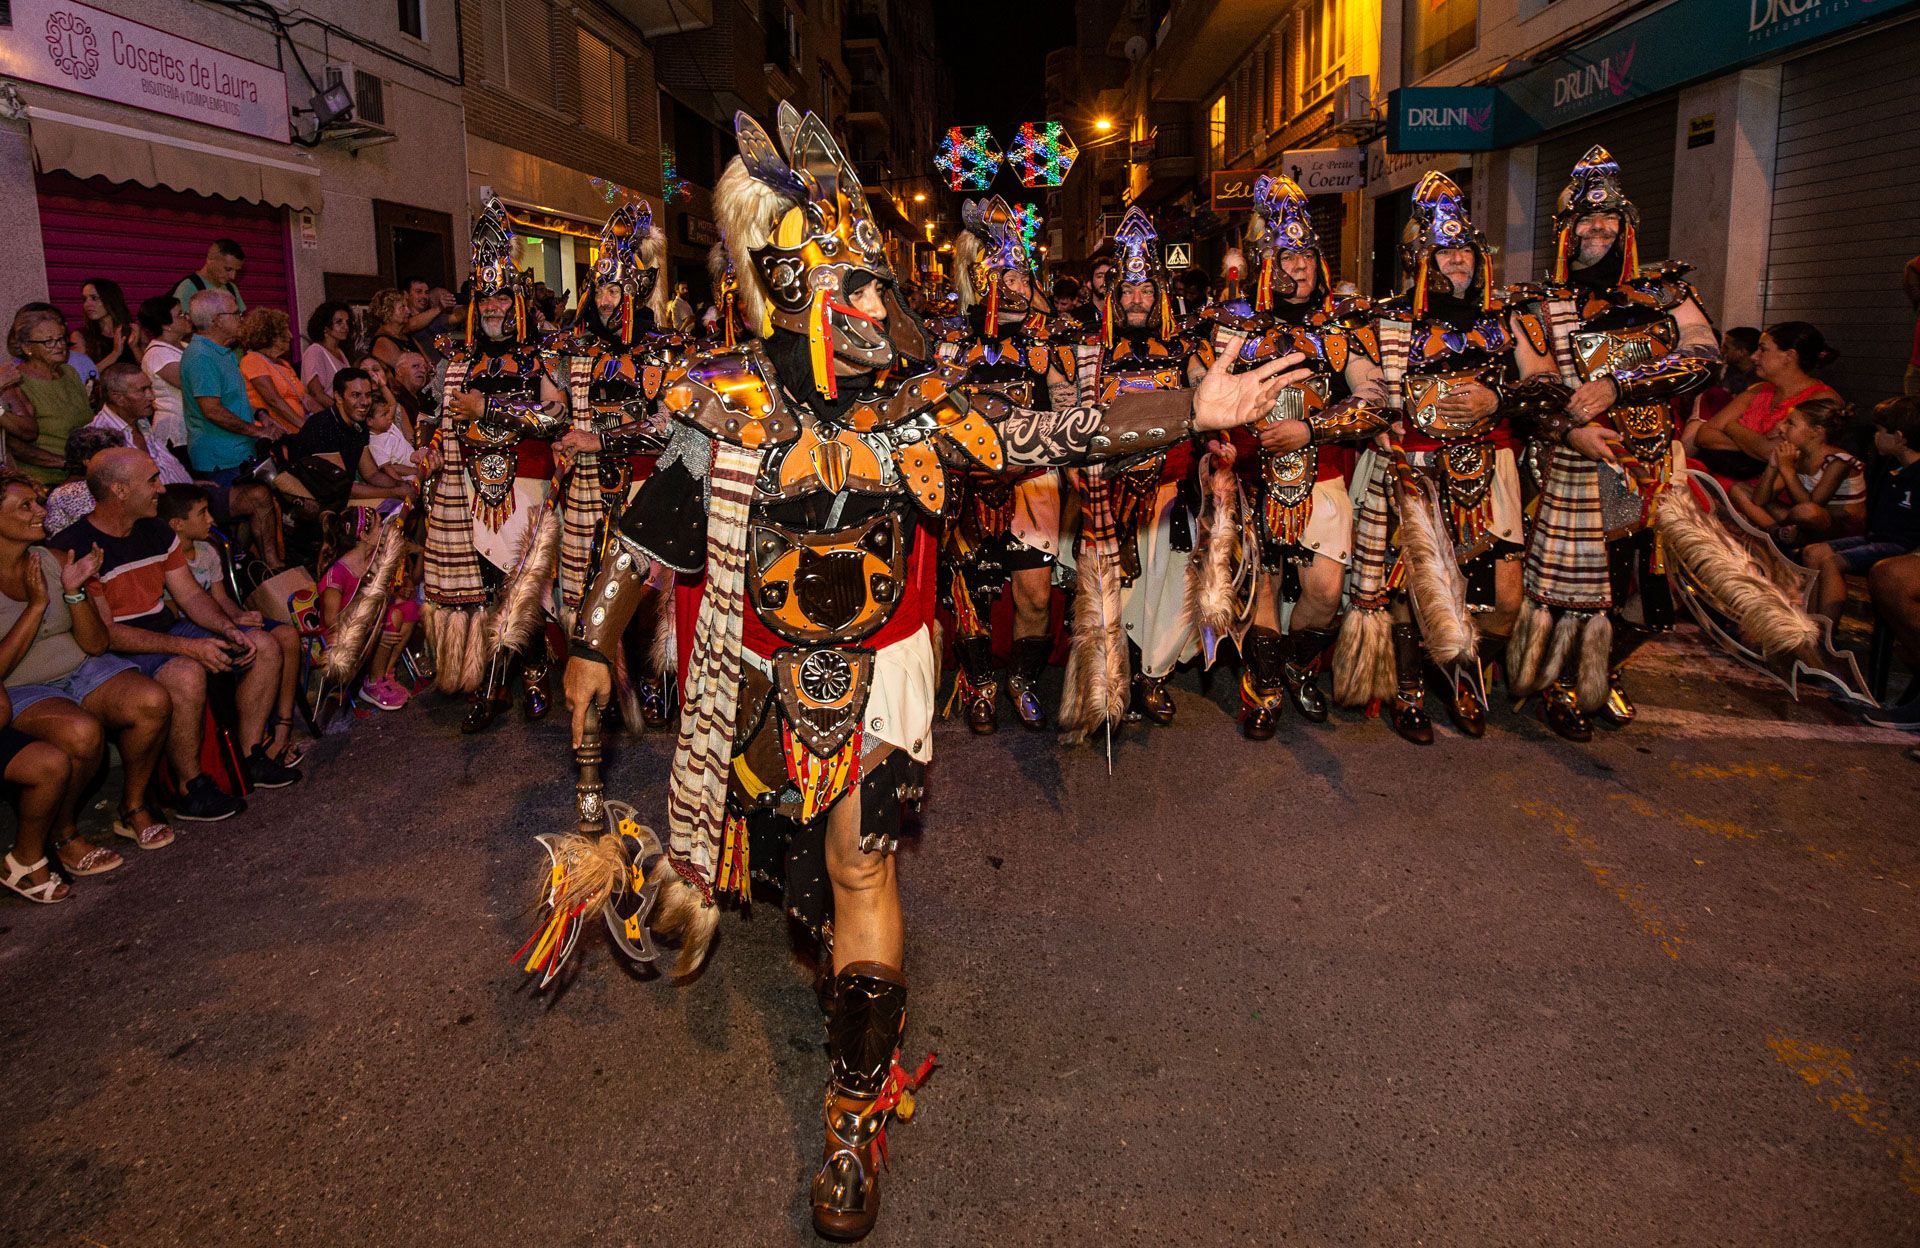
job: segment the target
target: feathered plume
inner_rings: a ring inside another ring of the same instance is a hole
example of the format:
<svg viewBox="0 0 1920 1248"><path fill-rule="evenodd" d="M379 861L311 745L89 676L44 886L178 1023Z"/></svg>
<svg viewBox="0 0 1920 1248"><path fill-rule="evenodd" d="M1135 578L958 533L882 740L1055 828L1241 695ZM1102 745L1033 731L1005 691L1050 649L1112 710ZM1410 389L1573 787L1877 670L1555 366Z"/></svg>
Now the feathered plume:
<svg viewBox="0 0 1920 1248"><path fill-rule="evenodd" d="M738 156L729 161L714 190L714 213L736 273L741 316L749 333L764 337L771 332L770 312L751 253L766 246L783 215L798 204L751 175Z"/></svg>
<svg viewBox="0 0 1920 1248"><path fill-rule="evenodd" d="M960 229L953 240L953 274L960 310L963 314L979 302L980 294L974 287L972 276L973 267L978 261L983 245L982 240L970 229Z"/></svg>
<svg viewBox="0 0 1920 1248"><path fill-rule="evenodd" d="M367 658L369 644L387 612L395 573L406 551L403 516L396 515L385 522L378 544L363 574L358 591L336 622L332 643L326 651L323 666L324 679L336 689L345 689Z"/></svg>
<svg viewBox="0 0 1920 1248"><path fill-rule="evenodd" d="M519 652L530 643L543 624L546 606L551 597L558 560L562 526L558 509L546 507L536 525L529 525L527 541L513 571L499 593L489 644L491 651L508 650Z"/></svg>
<svg viewBox="0 0 1920 1248"><path fill-rule="evenodd" d="M1407 564L1409 595L1429 655L1442 669L1477 658L1478 634L1466 604L1467 588L1440 507L1439 496L1429 480L1418 476L1402 478L1397 495L1401 550Z"/></svg>
<svg viewBox="0 0 1920 1248"><path fill-rule="evenodd" d="M1257 571L1248 561L1258 559L1257 544L1241 542L1241 496L1232 461L1224 461L1210 453L1203 458L1202 475L1206 488L1199 525L1199 540L1187 570L1186 611L1202 638L1205 667L1212 667L1221 639L1230 636L1238 642L1246 621L1241 617L1239 591Z"/></svg>
<svg viewBox="0 0 1920 1248"><path fill-rule="evenodd" d="M1074 611L1073 630L1060 713L1063 743L1081 744L1104 723L1120 723L1125 717L1129 697L1128 660L1123 628L1117 555L1102 543L1083 546Z"/></svg>
<svg viewBox="0 0 1920 1248"><path fill-rule="evenodd" d="M1769 659L1817 645L1822 636L1820 624L1762 572L1746 549L1701 508L1684 482L1677 481L1659 495L1654 525L1669 554L1710 594L1717 606L1736 622L1741 638Z"/></svg>
<svg viewBox="0 0 1920 1248"><path fill-rule="evenodd" d="M1351 608L1341 623L1332 663L1334 698L1339 705L1353 707L1393 697L1398 686L1393 652L1390 615L1385 608Z"/></svg>

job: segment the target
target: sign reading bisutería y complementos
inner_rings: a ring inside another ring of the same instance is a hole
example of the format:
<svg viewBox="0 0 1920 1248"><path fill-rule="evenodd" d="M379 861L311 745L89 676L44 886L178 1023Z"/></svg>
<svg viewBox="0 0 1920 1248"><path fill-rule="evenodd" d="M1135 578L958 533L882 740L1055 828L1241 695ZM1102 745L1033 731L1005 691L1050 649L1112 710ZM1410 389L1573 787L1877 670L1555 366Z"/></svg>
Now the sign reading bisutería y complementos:
<svg viewBox="0 0 1920 1248"><path fill-rule="evenodd" d="M279 142L291 141L285 75L279 70L86 5L63 0L12 0L12 28L0 33L0 74Z"/></svg>

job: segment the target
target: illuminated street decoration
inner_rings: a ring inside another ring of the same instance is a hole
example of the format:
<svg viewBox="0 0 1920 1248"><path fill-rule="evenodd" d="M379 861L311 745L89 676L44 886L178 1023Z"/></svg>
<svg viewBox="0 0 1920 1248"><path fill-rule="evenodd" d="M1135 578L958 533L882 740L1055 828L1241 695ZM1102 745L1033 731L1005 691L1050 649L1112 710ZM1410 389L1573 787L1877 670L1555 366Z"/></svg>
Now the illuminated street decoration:
<svg viewBox="0 0 1920 1248"><path fill-rule="evenodd" d="M1009 149L1007 161L1024 186L1031 188L1051 188L1061 186L1079 153L1062 122L1023 122Z"/></svg>
<svg viewBox="0 0 1920 1248"><path fill-rule="evenodd" d="M1029 255L1038 256L1038 238L1043 219L1037 206L1033 204L1019 204L1012 209L1012 224L1018 233Z"/></svg>
<svg viewBox="0 0 1920 1248"><path fill-rule="evenodd" d="M936 168L944 174L951 190L958 191L979 191L989 186L999 171L1004 159L1003 152L986 126L952 127L943 138L935 162Z"/></svg>
<svg viewBox="0 0 1920 1248"><path fill-rule="evenodd" d="M676 157L672 147L663 146L661 150L662 178L662 197L665 202L670 203L689 195L689 183L678 175Z"/></svg>

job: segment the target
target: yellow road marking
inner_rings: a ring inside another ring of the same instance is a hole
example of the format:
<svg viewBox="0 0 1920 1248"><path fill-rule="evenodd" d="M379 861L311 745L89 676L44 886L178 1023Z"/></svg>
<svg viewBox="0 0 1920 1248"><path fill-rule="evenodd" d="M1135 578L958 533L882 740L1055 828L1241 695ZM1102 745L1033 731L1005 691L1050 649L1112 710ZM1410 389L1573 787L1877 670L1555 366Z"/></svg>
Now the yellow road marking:
<svg viewBox="0 0 1920 1248"><path fill-rule="evenodd" d="M1648 896L1644 885L1632 880L1617 868L1601 860L1599 843L1564 811L1549 803L1527 800L1519 807L1528 816L1549 822L1596 883L1625 906L1645 933L1654 939L1669 958L1678 960L1680 946L1687 942L1685 921L1668 913Z"/></svg>
<svg viewBox="0 0 1920 1248"><path fill-rule="evenodd" d="M1868 1134L1884 1140L1888 1155L1898 1163L1900 1181L1912 1193L1920 1196L1920 1141L1911 1135L1894 1132L1887 1106L1868 1096L1854 1070L1852 1053L1843 1048L1798 1039L1779 1031L1765 1041L1777 1061L1793 1070L1808 1086L1820 1092L1831 1110L1843 1115Z"/></svg>

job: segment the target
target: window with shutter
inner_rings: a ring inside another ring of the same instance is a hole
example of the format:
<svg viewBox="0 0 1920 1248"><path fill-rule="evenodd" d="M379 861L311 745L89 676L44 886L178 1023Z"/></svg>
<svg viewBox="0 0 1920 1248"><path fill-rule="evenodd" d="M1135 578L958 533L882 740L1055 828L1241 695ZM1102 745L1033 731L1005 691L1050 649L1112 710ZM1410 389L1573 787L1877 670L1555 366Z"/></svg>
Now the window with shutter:
<svg viewBox="0 0 1920 1248"><path fill-rule="evenodd" d="M580 102L580 121L589 129L623 143L628 140L627 112L625 95L626 61L624 54L584 28L577 30L579 54Z"/></svg>
<svg viewBox="0 0 1920 1248"><path fill-rule="evenodd" d="M503 19L505 72L504 85L513 93L526 99L551 106L553 102L550 37L550 12L545 0L499 0Z"/></svg>

